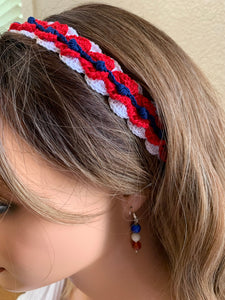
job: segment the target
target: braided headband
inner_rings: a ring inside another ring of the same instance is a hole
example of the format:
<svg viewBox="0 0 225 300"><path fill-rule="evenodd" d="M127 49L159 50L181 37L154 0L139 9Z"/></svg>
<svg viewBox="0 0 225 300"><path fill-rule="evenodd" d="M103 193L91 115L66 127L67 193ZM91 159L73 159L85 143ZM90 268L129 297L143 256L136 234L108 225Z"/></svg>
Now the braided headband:
<svg viewBox="0 0 225 300"><path fill-rule="evenodd" d="M123 72L118 62L105 54L104 55L98 45L84 37L78 35L77 31L65 24L61 24L58 22L49 22L38 20L30 16L27 22L22 24L18 23L12 23L8 31L19 33L36 40L36 43L51 51L58 53L61 60L72 69L83 74L87 83L92 89L105 96L109 96L108 100L111 110L117 115L122 118L127 119L127 124L131 131L137 136L145 140L146 149L153 155L157 155L159 159L165 162L167 157L166 144L164 138L164 130L157 114L156 107L154 101L143 96L142 91L142 87L136 82Z"/></svg>

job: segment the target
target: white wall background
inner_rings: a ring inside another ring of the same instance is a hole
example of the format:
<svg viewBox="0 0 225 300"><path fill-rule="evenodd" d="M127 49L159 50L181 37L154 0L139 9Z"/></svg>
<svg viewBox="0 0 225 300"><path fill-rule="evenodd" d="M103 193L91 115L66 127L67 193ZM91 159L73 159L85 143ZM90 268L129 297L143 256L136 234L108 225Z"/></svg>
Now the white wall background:
<svg viewBox="0 0 225 300"><path fill-rule="evenodd" d="M90 1L82 0L23 0L24 4L24 14L26 17L32 14L38 18L42 18L54 13L60 12L66 9L71 8L79 4L97 2L110 4L124 8L143 17L164 31L176 41L194 60L203 71L220 94L225 107L225 14L225 0L134 0L116 0L112 1L102 0Z"/></svg>
<svg viewBox="0 0 225 300"><path fill-rule="evenodd" d="M42 18L54 13L60 12L66 9L71 8L79 4L94 2L100 2L115 5L126 9L146 19L164 31L176 41L194 60L203 71L215 87L222 97L225 108L225 19L225 0L133 0L113 0L115 1L99 0L94 1L78 0L22 0L23 4L23 9L24 19L31 15L37 18ZM16 294L6 293L0 289L0 299L16 299Z"/></svg>

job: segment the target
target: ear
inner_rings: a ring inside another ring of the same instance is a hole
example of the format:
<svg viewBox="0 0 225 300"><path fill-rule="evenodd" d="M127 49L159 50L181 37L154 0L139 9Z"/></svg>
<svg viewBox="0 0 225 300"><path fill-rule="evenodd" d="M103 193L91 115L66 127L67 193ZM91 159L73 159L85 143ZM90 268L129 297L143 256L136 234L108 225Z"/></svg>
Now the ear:
<svg viewBox="0 0 225 300"><path fill-rule="evenodd" d="M122 201L123 210L123 214L127 217L129 217L129 211L136 212L142 207L146 200L146 195L141 193L134 193L136 194L128 195L124 195Z"/></svg>

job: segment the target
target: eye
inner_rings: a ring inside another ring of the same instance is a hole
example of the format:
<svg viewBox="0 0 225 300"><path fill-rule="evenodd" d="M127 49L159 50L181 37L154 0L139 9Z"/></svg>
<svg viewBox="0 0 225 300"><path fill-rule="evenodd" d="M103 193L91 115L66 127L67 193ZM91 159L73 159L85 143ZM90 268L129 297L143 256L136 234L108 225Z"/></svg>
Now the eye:
<svg viewBox="0 0 225 300"><path fill-rule="evenodd" d="M13 208L13 204L12 201L5 200L7 199L5 197L1 197L0 195L0 215L8 212L8 211L12 206Z"/></svg>
<svg viewBox="0 0 225 300"><path fill-rule="evenodd" d="M11 206L9 203L9 205L2 203L0 203L0 214L2 214L8 211Z"/></svg>

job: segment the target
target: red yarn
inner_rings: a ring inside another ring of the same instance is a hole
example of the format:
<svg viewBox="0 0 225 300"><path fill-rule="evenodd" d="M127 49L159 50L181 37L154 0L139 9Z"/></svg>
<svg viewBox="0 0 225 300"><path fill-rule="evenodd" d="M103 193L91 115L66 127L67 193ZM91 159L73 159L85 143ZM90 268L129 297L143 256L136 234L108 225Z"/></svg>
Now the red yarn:
<svg viewBox="0 0 225 300"><path fill-rule="evenodd" d="M48 33L37 30L34 31L34 32L36 36L37 36L42 40L46 40L50 42L56 42L57 40L57 36L51 33Z"/></svg>
<svg viewBox="0 0 225 300"><path fill-rule="evenodd" d="M159 146L159 156L162 161L166 162L167 158L167 146L165 141L163 140L161 140L161 142Z"/></svg>
<svg viewBox="0 0 225 300"><path fill-rule="evenodd" d="M80 36L72 35L70 36L66 36L67 40L70 41L71 39L75 39L78 44L82 49L84 51L88 53L91 49L92 46L90 41L86 38Z"/></svg>
<svg viewBox="0 0 225 300"><path fill-rule="evenodd" d="M11 24L9 31L13 29L19 31L24 30L32 32L42 40L54 42L56 47L60 50L60 55L74 58L78 58L82 67L83 67L86 76L94 80L103 80L108 93L111 98L119 101L126 106L127 112L130 122L138 127L142 127L146 129L145 132L146 139L153 145L159 146L159 157L165 162L167 153L166 148L165 141L158 138L150 124L150 121L146 119L142 119L138 113L136 108L132 103L130 98L126 96L118 94L116 87L108 77L108 72L101 71L97 71L93 64L82 57L81 57L79 53L71 49L65 44L57 40L57 36L51 33L44 32L37 29L35 24L31 24L27 22L22 24L16 23ZM46 29L50 26L66 37L68 41L74 38L78 44L84 52L85 52L95 61L104 61L107 69L111 71L114 76L116 81L124 85L129 88L130 92L135 98L139 106L145 107L148 111L155 119L156 124L160 129L164 129L160 121L154 104L146 97L139 93L137 82L124 73L119 71L112 71L115 67L115 63L113 59L105 54L91 51L91 41L83 37L74 35L68 36L67 33L69 28L68 25L57 22L50 24L48 22L39 20L35 21Z"/></svg>
<svg viewBox="0 0 225 300"><path fill-rule="evenodd" d="M107 69L111 71L115 68L115 64L113 59L104 54L100 53L98 53L90 51L88 54L94 61L100 61L98 60L104 61ZM95 67L94 70L96 71Z"/></svg>
<svg viewBox="0 0 225 300"><path fill-rule="evenodd" d="M60 34L65 35L67 34L68 30L68 25L66 24L62 24L57 21L52 23L53 24L49 24L47 21L43 21L41 20L35 19L36 22L41 25L46 29L50 26L51 27L57 30Z"/></svg>

